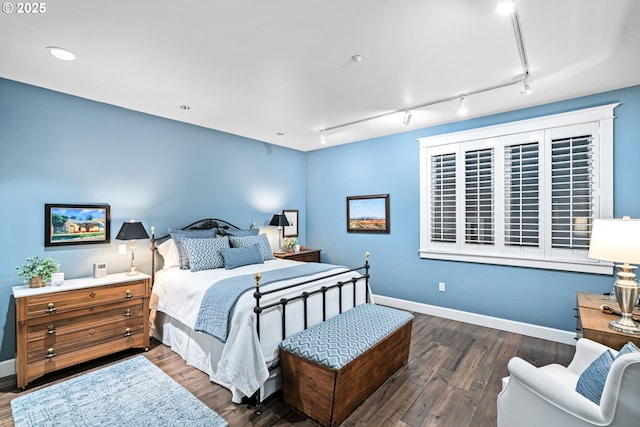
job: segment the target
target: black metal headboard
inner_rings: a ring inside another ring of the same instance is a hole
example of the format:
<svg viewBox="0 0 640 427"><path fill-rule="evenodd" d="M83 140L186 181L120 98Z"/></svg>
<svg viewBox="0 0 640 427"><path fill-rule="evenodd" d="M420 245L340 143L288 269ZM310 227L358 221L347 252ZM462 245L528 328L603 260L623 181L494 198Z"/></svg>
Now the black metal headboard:
<svg viewBox="0 0 640 427"><path fill-rule="evenodd" d="M181 228L181 230L206 230L215 228L228 230L229 229L235 229L239 230L240 228L224 220L213 218L206 218L194 222L186 226ZM168 234L158 237L155 236L155 227L151 227L152 273L151 283L153 284L156 269L155 268L155 254L159 244L169 239L172 235Z"/></svg>

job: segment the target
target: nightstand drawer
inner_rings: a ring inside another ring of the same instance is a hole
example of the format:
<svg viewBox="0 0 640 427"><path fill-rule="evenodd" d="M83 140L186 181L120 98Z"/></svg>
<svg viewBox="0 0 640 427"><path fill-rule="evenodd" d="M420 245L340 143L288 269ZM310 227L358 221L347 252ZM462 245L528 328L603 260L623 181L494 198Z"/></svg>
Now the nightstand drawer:
<svg viewBox="0 0 640 427"><path fill-rule="evenodd" d="M44 358L45 353L40 354L41 357L29 362L24 368L23 374L29 381L55 371L62 369L93 359L111 354L131 348L141 347L146 346L143 333L137 333L132 336L110 340L95 344L93 346L73 351L59 350L54 347L53 352L55 356Z"/></svg>
<svg viewBox="0 0 640 427"><path fill-rule="evenodd" d="M134 299L94 306L85 307L75 310L57 310L46 316L41 316L28 320L28 334L31 334L33 328L43 327L43 325L65 321L76 324L83 323L92 316L107 312L109 313L103 315L108 317L116 314L124 316L128 309L133 311L133 307L142 307L142 298Z"/></svg>
<svg viewBox="0 0 640 427"><path fill-rule="evenodd" d="M61 339L68 335L78 331L78 325L82 325L83 329L90 329L98 327L103 324L110 324L117 321L125 321L129 319L142 318L143 314L143 306L141 300L134 300L134 301L97 307L93 311L90 309L84 309L77 312L67 313L59 315L52 315L51 318L41 319L37 322L29 322L27 329L27 337L29 342L36 340L56 338Z"/></svg>
<svg viewBox="0 0 640 427"><path fill-rule="evenodd" d="M146 295L145 290L146 283L142 281L132 282L122 285L114 285L90 288L81 291L77 290L64 291L53 294L47 294L28 297L27 308L29 320L49 317L54 314L62 314L67 312L74 311L84 308L88 308L111 302L124 301L130 300L136 298L142 298Z"/></svg>
<svg viewBox="0 0 640 427"><path fill-rule="evenodd" d="M274 256L281 259L286 259L303 262L320 262L320 254L321 250L310 249L306 249L298 252L276 253L275 252Z"/></svg>
<svg viewBox="0 0 640 427"><path fill-rule="evenodd" d="M51 359L79 352L83 350L92 348L97 344L109 342L120 341L125 342L133 340L137 335L142 336L143 326L142 316L137 318L125 320L116 320L111 323L105 323L94 328L88 327L83 327L64 336L53 336L28 342L27 348L28 354L28 363Z"/></svg>
<svg viewBox="0 0 640 427"><path fill-rule="evenodd" d="M289 259L293 259L297 261L306 262L320 262L319 251L317 252L312 252L299 254L298 256Z"/></svg>

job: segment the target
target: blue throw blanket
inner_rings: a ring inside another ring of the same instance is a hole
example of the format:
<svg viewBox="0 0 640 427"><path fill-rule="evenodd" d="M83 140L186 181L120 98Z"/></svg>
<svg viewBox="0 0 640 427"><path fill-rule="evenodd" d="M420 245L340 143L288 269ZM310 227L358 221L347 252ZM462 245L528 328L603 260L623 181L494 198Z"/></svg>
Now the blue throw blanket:
<svg viewBox="0 0 640 427"><path fill-rule="evenodd" d="M245 291L255 288L254 273L240 276L227 278L214 283L205 293L200 307L195 326L196 331L208 333L224 343L227 339L231 317L235 306L239 298ZM315 263L305 263L301 265L268 271L261 273L260 286L275 282L311 275L340 267L335 265Z"/></svg>

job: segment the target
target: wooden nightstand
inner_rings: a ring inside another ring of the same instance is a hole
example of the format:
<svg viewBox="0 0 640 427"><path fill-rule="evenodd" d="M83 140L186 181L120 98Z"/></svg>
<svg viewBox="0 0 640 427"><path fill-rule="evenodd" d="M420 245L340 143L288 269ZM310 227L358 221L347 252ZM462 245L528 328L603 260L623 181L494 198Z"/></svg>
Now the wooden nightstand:
<svg viewBox="0 0 640 427"><path fill-rule="evenodd" d="M149 348L149 314L150 276L145 274L129 275L123 273L109 275L104 278L84 278L65 280L63 286L31 288L27 285L12 287L16 306L16 367L18 388L24 388L30 382L50 372L130 348Z"/></svg>
<svg viewBox="0 0 640 427"><path fill-rule="evenodd" d="M321 250L309 249L301 250L298 252L274 253L274 256L281 259L286 259L305 262L320 262L320 254Z"/></svg>
<svg viewBox="0 0 640 427"><path fill-rule="evenodd" d="M619 311L619 307L616 301L610 299L607 295L584 293L577 293L577 328L577 338L584 337L618 350L628 342L630 341L639 346L640 346L640 335L633 335L621 333L609 328L609 321L619 319L620 316L604 313L600 310L600 306L605 304ZM637 307L633 313L633 317L640 317L640 311Z"/></svg>

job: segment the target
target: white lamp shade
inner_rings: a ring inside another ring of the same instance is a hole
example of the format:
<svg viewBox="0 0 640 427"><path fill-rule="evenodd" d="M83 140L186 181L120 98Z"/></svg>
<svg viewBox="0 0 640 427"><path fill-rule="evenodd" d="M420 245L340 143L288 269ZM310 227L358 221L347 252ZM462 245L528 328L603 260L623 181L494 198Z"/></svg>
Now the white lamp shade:
<svg viewBox="0 0 640 427"><path fill-rule="evenodd" d="M621 219L595 219L592 231L588 256L595 259L621 263L640 263L640 220L625 218Z"/></svg>

